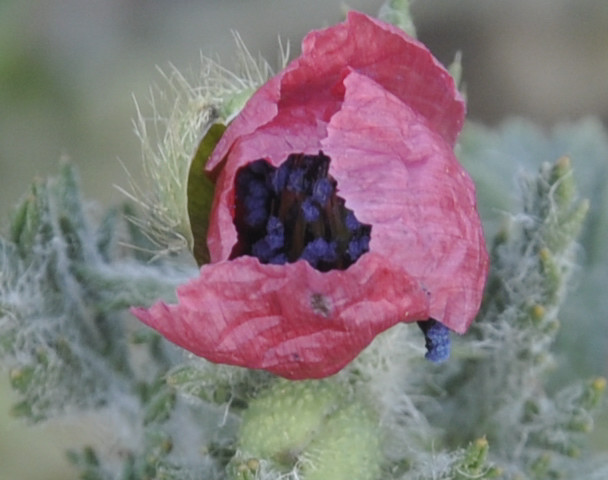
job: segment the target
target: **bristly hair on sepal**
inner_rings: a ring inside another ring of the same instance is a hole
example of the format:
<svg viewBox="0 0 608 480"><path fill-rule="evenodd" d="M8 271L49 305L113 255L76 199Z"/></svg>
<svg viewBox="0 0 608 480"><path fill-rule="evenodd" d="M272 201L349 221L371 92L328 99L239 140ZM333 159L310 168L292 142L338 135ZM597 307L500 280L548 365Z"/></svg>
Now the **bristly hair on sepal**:
<svg viewBox="0 0 608 480"><path fill-rule="evenodd" d="M272 66L260 56L256 57L249 51L239 34L235 32L237 67L233 73L215 60L202 54L199 72L182 73L172 64L167 71L158 68L163 80L162 84L150 87L146 109L135 98L136 115L133 123L136 136L140 139L144 181L136 180L125 166L128 183L127 187L117 186L118 190L140 207L142 214L129 219L148 236L154 246L154 254L160 256L178 253L186 249L192 251L195 246L188 213L187 187L190 167L200 141L212 125L217 122L227 124L238 114L252 94L274 74ZM279 40L278 69L284 68L289 58L289 46Z"/></svg>

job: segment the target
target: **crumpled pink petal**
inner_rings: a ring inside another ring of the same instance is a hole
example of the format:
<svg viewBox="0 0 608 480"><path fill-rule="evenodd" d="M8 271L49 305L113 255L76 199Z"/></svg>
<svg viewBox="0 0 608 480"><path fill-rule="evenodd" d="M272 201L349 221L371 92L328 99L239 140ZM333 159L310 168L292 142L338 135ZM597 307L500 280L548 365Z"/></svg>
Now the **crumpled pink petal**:
<svg viewBox="0 0 608 480"><path fill-rule="evenodd" d="M320 378L336 373L355 357L377 334L393 325L396 318L406 321L429 317L427 297L415 281L388 267L383 257L370 253L346 271L334 270L324 273L316 270L304 261L283 265L262 265L255 257L241 257L232 261L203 266L199 277L178 288L178 305L169 305L159 302L149 309L138 308L131 310L140 320L152 326L171 341L196 354L212 361L263 369L291 379Z"/></svg>
<svg viewBox="0 0 608 480"><path fill-rule="evenodd" d="M133 308L133 314L175 343L211 361L264 369L290 379L319 378L335 373L354 358L379 333L397 323L434 319L459 333L465 332L479 309L489 261L476 208L474 185L453 154L453 144L464 121L464 104L450 76L424 46L396 28L352 11L345 23L309 34L303 41L302 55L257 91L223 135L207 165L208 173L216 179L216 190L207 239L212 263L202 266L199 277L178 288L178 304L157 303L149 309ZM276 167L292 153L317 154L321 149L330 159L330 175L337 180L338 194L361 222L372 225L370 250L345 270L318 271L302 260L286 265L263 265L254 257L229 258L237 239L234 217L236 171L261 157Z"/></svg>
<svg viewBox="0 0 608 480"><path fill-rule="evenodd" d="M336 107L326 100L339 95L339 86L346 70L351 68L373 79L424 117L434 131L438 132L449 143L454 143L464 123L465 104L450 75L425 46L398 28L354 11L350 11L346 22L322 30L310 32L302 41L302 54L277 75L258 90L222 137L207 165L207 170L212 173L224 159L236 138L251 133L274 118L280 108L292 104L312 106L311 98L317 104L325 104L327 111L326 118L332 114Z"/></svg>
<svg viewBox="0 0 608 480"><path fill-rule="evenodd" d="M331 158L330 174L337 180L341 196L346 199L346 206L354 211L361 222L373 225L370 250L381 255L415 278L430 295L430 316L458 333L465 333L480 305L487 272L488 260L482 228L477 212L474 184L455 157L451 145L446 142L424 122L420 121L418 114L367 77L353 72L344 81L346 92L342 106L329 123L327 137L321 142L323 151Z"/></svg>

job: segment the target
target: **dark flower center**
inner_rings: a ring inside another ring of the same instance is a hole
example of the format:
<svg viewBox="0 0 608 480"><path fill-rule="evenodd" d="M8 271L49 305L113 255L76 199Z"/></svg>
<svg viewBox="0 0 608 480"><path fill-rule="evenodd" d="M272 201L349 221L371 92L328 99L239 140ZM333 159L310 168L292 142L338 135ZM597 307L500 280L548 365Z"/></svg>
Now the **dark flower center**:
<svg viewBox="0 0 608 480"><path fill-rule="evenodd" d="M277 169L261 158L239 169L236 176L236 212L234 222L237 229L238 239L230 258L248 255L256 256L261 263L280 264L291 263L303 258L317 270L346 269L369 249L371 226L359 222L353 212L345 207L343 199L337 196L336 182L328 173L330 158L319 151L319 155L291 154Z"/></svg>

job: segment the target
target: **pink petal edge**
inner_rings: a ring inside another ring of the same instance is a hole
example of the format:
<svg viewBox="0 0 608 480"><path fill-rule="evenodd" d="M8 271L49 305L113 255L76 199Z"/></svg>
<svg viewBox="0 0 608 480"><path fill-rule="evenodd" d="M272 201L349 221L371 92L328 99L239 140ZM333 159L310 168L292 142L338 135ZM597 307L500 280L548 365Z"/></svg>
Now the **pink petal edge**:
<svg viewBox="0 0 608 480"><path fill-rule="evenodd" d="M428 318L428 298L415 281L404 275L402 270L390 268L382 257L368 253L346 271L319 272L304 261L279 266L263 265L254 257L241 257L234 260L201 267L200 276L179 287L177 291L179 302L173 306L159 301L150 308L132 308L132 313L144 323L157 330L169 340L190 351L211 361L267 370L290 379L321 378L337 372L353 359L379 333L401 321L414 321Z"/></svg>

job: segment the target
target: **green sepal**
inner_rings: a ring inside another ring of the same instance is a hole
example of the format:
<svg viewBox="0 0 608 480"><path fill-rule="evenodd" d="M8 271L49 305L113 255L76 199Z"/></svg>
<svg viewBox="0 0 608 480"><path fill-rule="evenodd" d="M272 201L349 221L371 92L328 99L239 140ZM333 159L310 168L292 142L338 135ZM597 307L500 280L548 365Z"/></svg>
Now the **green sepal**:
<svg viewBox="0 0 608 480"><path fill-rule="evenodd" d="M213 370L202 369L187 365L180 365L168 373L166 377L167 384L181 393L188 396L212 403L223 404L227 403L233 399L234 394L232 386L218 379Z"/></svg>
<svg viewBox="0 0 608 480"><path fill-rule="evenodd" d="M410 0L387 0L382 6L378 14L379 19L398 27L414 38L416 38L416 29L411 16L410 7Z"/></svg>
<svg viewBox="0 0 608 480"><path fill-rule="evenodd" d="M191 163L188 175L187 192L187 203L188 213L193 240L193 254L199 266L209 262L210 257L206 241L208 227L215 186L205 173L205 166L213 150L225 131L226 125L219 123L214 123L208 130L201 141Z"/></svg>
<svg viewBox="0 0 608 480"><path fill-rule="evenodd" d="M462 51L457 51L454 58L452 62L448 67L448 71L452 77L454 81L456 87L462 96L465 102L467 101L466 85L464 83L462 79L462 74L463 70L462 63Z"/></svg>
<svg viewBox="0 0 608 480"><path fill-rule="evenodd" d="M232 119L238 115L244 107L247 102L255 92L256 88L245 88L230 96L227 96L219 107L219 118L224 119L226 124L230 123Z"/></svg>

